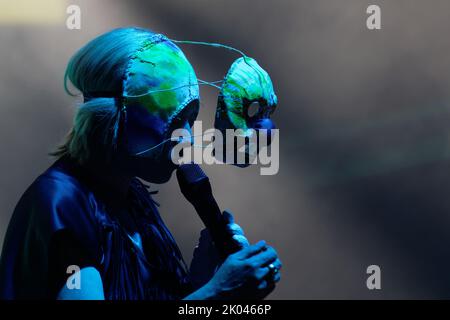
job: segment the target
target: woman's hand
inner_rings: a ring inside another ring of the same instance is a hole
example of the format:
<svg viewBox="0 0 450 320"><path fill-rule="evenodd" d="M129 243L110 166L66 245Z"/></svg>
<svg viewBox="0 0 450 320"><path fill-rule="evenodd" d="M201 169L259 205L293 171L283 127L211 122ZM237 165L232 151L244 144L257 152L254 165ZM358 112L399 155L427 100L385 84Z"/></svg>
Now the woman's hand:
<svg viewBox="0 0 450 320"><path fill-rule="evenodd" d="M282 265L275 250L264 242L266 241L261 241L256 244L247 246L241 250L229 256L218 270L210 281L205 285L216 299L261 299L267 296L275 288L275 284L280 280L280 269Z"/></svg>
<svg viewBox="0 0 450 320"><path fill-rule="evenodd" d="M280 270L282 265L275 250L263 241L261 241L254 245L250 245L246 237L242 228L234 222L233 215L228 211L224 211L223 216L227 223L227 227L232 237L243 249L229 256L218 269L221 261L218 253L212 241L207 229L202 230L198 245L194 251L194 255L190 269L191 278L195 288L201 288L185 298L194 300L211 299L261 299L267 296L275 288L275 284L280 280Z"/></svg>

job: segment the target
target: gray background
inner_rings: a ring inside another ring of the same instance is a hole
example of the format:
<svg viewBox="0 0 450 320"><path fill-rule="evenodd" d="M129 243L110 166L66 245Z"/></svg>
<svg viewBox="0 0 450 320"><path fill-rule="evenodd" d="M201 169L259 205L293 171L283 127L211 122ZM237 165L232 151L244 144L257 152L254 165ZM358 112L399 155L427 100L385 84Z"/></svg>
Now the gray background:
<svg viewBox="0 0 450 320"><path fill-rule="evenodd" d="M450 107L450 41L448 37L450 2L446 0L419 1L415 0L378 1L353 0L239 1L174 0L130 1L73 1L82 9L82 30L68 30L63 19L60 24L8 24L0 26L0 145L2 152L0 160L0 240L4 236L11 213L24 190L53 160L46 154L61 141L70 127L77 100L64 94L62 86L63 73L69 57L89 39L114 27L136 25L167 34L170 38L220 42L235 46L258 60L271 75L279 100L279 107L273 118L280 129L280 170L277 176L260 176L258 168L241 169L227 166L204 166L212 181L216 197L221 207L231 209L252 242L263 238L277 248L284 265L282 282L270 297L274 299L359 298L450 298L449 202L448 189L450 185L449 141ZM179 191L175 178L168 183L154 188L160 190L156 199L161 203L161 212L189 262L201 225L198 217ZM224 50L194 46L182 46L200 78L210 80L221 79L236 56ZM217 93L214 88L202 88L202 110L199 118L212 125ZM365 27L366 9L369 4L379 4L382 9L382 31L370 31ZM366 287L366 267L372 264L380 265L382 272L382 291L369 291Z"/></svg>

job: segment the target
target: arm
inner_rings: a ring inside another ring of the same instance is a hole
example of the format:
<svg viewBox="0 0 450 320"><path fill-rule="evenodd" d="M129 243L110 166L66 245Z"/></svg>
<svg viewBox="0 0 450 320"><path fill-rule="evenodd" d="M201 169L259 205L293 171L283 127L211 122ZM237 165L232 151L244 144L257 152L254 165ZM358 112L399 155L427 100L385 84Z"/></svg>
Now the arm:
<svg viewBox="0 0 450 320"><path fill-rule="evenodd" d="M57 300L105 300L104 296L103 285L101 277L99 272L96 268L92 267L85 267L80 270L69 277L59 292L57 296ZM70 289L67 284L71 281L79 281L79 288Z"/></svg>
<svg viewBox="0 0 450 320"><path fill-rule="evenodd" d="M208 282L207 284L200 288L183 299L184 300L213 300L218 299L218 294L214 288Z"/></svg>
<svg viewBox="0 0 450 320"><path fill-rule="evenodd" d="M57 295L57 300L105 300L102 280L99 271L93 267L87 267L82 269L68 278L70 282L72 277L79 277L80 281L81 281L79 289L69 289L66 282ZM205 300L214 299L217 295L211 286L207 284L183 299L186 300Z"/></svg>
<svg viewBox="0 0 450 320"><path fill-rule="evenodd" d="M196 291L185 297L184 300L216 300L230 298L246 298L261 299L268 295L275 287L275 283L280 280L279 273L271 280L266 280L269 272L267 267L263 267L271 263L275 263L277 268L281 268L281 264L274 249L266 245L264 241L261 241L256 244L248 246L236 253L229 256L224 262L210 281ZM70 276L57 295L57 299L62 300L104 300L104 295L102 279L98 270L93 267L86 267ZM74 283L71 281L79 281L79 288L75 289L71 289L67 284Z"/></svg>

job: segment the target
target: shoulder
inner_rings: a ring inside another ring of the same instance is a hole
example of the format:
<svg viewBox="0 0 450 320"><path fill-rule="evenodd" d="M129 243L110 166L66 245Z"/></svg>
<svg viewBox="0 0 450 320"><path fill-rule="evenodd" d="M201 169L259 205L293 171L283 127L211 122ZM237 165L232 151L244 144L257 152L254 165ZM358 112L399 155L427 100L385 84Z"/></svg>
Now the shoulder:
<svg viewBox="0 0 450 320"><path fill-rule="evenodd" d="M82 241L87 241L91 244L97 241L98 232L100 227L98 222L97 213L97 202L94 196L78 177L76 173L59 161L57 161L31 184L20 200L16 208L13 216L25 222L28 232L43 240L49 240L55 232L62 230L69 230L78 238Z"/></svg>
<svg viewBox="0 0 450 320"><path fill-rule="evenodd" d="M74 173L61 166L56 163L37 178L30 186L26 192L25 198L28 205L33 213L39 215L39 220L46 220L55 225L51 226L57 229L65 224L71 224L83 218L93 221L96 203L94 198L88 190Z"/></svg>

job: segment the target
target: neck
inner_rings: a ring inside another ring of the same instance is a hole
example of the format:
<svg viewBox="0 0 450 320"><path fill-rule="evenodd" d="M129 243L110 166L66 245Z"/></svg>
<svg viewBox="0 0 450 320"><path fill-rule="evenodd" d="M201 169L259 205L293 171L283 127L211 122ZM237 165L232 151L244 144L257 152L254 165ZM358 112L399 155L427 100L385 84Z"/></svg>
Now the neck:
<svg viewBox="0 0 450 320"><path fill-rule="evenodd" d="M91 162L84 165L89 174L91 179L95 181L99 188L108 193L110 193L110 197L107 197L114 202L121 202L125 200L132 180L134 176L128 172L118 161L113 161L107 164L102 163L102 164Z"/></svg>

